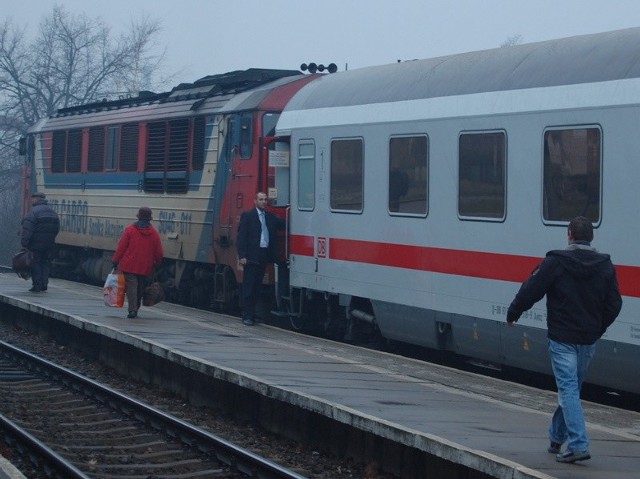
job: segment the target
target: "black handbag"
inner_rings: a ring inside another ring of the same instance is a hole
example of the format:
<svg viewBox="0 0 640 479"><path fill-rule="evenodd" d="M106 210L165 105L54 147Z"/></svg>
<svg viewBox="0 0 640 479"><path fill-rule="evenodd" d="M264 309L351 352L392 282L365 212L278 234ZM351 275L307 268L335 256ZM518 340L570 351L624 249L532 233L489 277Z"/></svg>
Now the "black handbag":
<svg viewBox="0 0 640 479"><path fill-rule="evenodd" d="M33 252L27 249L23 248L22 250L15 254L12 259L12 267L16 274L22 278L26 280L31 279L31 268L34 261Z"/></svg>

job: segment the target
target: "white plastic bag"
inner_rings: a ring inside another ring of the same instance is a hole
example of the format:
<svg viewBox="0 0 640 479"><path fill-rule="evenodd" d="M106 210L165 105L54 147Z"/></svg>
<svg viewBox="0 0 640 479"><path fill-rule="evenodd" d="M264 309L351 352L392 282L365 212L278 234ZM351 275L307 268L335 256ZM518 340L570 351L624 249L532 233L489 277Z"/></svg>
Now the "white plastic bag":
<svg viewBox="0 0 640 479"><path fill-rule="evenodd" d="M120 273L116 273L114 268L109 275L108 273L103 289L104 302L106 306L115 307L123 307L124 303L125 289L125 283L124 274Z"/></svg>

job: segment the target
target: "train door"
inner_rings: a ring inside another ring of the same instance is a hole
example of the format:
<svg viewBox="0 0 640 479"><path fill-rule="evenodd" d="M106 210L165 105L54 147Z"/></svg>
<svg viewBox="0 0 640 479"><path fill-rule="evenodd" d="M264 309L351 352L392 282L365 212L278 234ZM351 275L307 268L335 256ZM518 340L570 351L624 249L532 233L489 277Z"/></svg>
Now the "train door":
<svg viewBox="0 0 640 479"><path fill-rule="evenodd" d="M269 138L264 141L269 142L267 147L268 155L267 160L269 171L269 179L267 187L271 205L275 207L284 207L290 205L290 162L289 143L279 138Z"/></svg>
<svg viewBox="0 0 640 479"><path fill-rule="evenodd" d="M252 160L253 147L252 138L253 129L252 124L253 114L249 112L228 115L224 129L224 141L223 145L224 171L218 178L217 189L223 196L220 201L220 226L221 236L225 238L224 258L218 256L217 261L236 265L235 248L227 248L234 244L240 215L245 209L249 209L253 204L253 194L255 194L256 180L258 175L255 166L256 162ZM219 181L224 178L223 184Z"/></svg>
<svg viewBox="0 0 640 479"><path fill-rule="evenodd" d="M237 235L238 224L241 213L252 206L257 180L256 162L253 145L253 112L243 112L230 114L220 117L218 125L218 141L220 152L217 167L213 201L214 219L213 248L216 267L216 274L220 273L225 278L218 283L226 284L227 275L232 274L236 282L242 282L242 270L239 266L235 244Z"/></svg>
<svg viewBox="0 0 640 479"><path fill-rule="evenodd" d="M261 140L261 171L265 171L264 180L264 190L268 196L271 211L279 217L286 220L287 231L281 231L279 237L280 251L278 261L281 265L287 261L288 243L288 217L290 202L290 172L289 137L274 137L277 122L280 116L279 112L266 112L262 118L262 128L263 136Z"/></svg>
<svg viewBox="0 0 640 479"><path fill-rule="evenodd" d="M275 137L275 128L281 113L271 112L266 112L262 118L262 126L263 136L260 150L264 153L261 159L261 164L266 166L266 184L265 191L268 195L270 200L270 205L274 207L286 207L290 204L289 173L290 168L289 161L289 142L288 138Z"/></svg>
<svg viewBox="0 0 640 479"><path fill-rule="evenodd" d="M251 111L231 116L228 120L228 132L229 158L231 162L231 180L230 189L229 222L231 223L246 209L250 208L253 204L253 196L258 174L252 157L253 151L253 115Z"/></svg>
<svg viewBox="0 0 640 479"><path fill-rule="evenodd" d="M267 165L267 191L270 203L270 210L279 217L285 220L285 229L279 231L278 239L279 249L277 261L274 265L276 311L284 311L288 308L282 301L283 297L288 297L289 291L289 270L288 266L289 232L290 190L290 160L288 138L269 137L264 138L262 151L266 153L266 158L262 159Z"/></svg>
<svg viewBox="0 0 640 479"><path fill-rule="evenodd" d="M286 220L288 225L288 214L290 206L290 184L289 143L281 138L270 137L264 139L263 150L266 154L265 162L268 166L268 178L266 191L269 198L270 210L279 217ZM283 231L280 243L280 255L279 260L282 262L286 261L286 254L287 238Z"/></svg>

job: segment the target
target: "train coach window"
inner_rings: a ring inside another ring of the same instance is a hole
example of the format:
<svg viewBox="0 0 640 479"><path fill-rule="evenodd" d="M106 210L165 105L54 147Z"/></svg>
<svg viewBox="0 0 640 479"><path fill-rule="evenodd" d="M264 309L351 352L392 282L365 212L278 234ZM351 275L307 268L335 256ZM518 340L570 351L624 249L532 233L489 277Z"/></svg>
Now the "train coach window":
<svg viewBox="0 0 640 479"><path fill-rule="evenodd" d="M315 206L315 144L311 141L301 141L298 148L298 208L301 210L313 210Z"/></svg>
<svg viewBox="0 0 640 479"><path fill-rule="evenodd" d="M331 209L349 212L361 212L363 208L363 139L332 140L331 149L330 200Z"/></svg>
<svg viewBox="0 0 640 479"><path fill-rule="evenodd" d="M458 212L460 217L494 219L503 219L505 215L505 202L506 152L506 136L504 132L481 132L479 133L464 133L459 136L459 169Z"/></svg>
<svg viewBox="0 0 640 479"><path fill-rule="evenodd" d="M389 187L388 204L389 212L403 214L425 216L427 212L428 184L428 141L426 136L413 136L411 137L394 137L390 139L389 148Z"/></svg>
<svg viewBox="0 0 640 479"><path fill-rule="evenodd" d="M601 131L597 126L587 128L571 128L547 130L544 134L543 218L548 221L569 221L571 217L579 215L588 217L596 224L600 219L601 150Z"/></svg>

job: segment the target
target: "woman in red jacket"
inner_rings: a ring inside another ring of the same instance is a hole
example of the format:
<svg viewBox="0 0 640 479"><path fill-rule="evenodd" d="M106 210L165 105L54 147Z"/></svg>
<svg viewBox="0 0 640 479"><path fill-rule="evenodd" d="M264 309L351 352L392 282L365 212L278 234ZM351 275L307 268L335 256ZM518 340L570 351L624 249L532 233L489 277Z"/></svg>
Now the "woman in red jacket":
<svg viewBox="0 0 640 479"><path fill-rule="evenodd" d="M125 274L126 293L129 312L127 318L136 318L141 303L145 285L146 278L152 274L154 268L161 264L163 256L163 250L158 232L151 224L152 212L149 207L141 207L137 215L138 221L126 227L116 249L113 259L113 267Z"/></svg>

